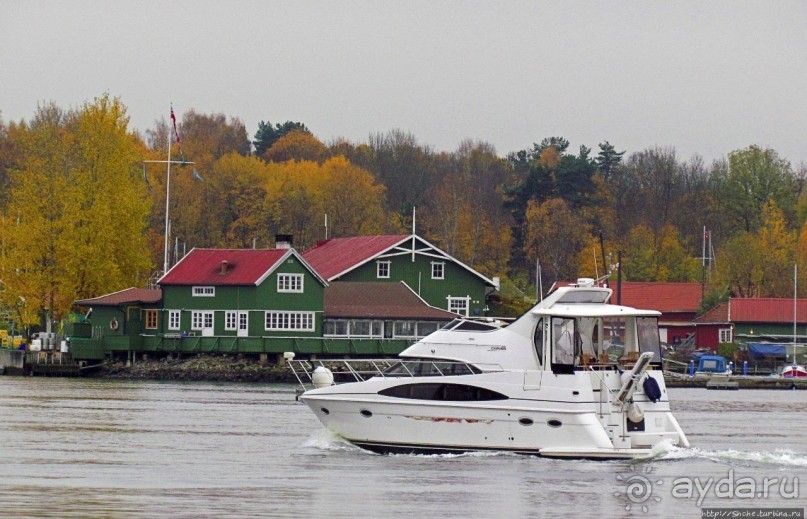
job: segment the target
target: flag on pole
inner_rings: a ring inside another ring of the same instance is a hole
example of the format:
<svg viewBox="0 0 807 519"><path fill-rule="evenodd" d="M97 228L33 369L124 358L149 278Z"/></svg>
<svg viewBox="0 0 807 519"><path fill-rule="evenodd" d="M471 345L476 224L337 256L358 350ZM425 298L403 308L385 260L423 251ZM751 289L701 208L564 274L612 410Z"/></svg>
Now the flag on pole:
<svg viewBox="0 0 807 519"><path fill-rule="evenodd" d="M194 179L201 182L204 182L204 180L198 172L197 172L195 168L194 167L192 175Z"/></svg>
<svg viewBox="0 0 807 519"><path fill-rule="evenodd" d="M176 121L176 117L174 113L172 105L171 104L170 115L173 126L173 130L175 135L175 139L178 145L181 159L184 163L184 156L182 152L181 141L180 135L179 135Z"/></svg>

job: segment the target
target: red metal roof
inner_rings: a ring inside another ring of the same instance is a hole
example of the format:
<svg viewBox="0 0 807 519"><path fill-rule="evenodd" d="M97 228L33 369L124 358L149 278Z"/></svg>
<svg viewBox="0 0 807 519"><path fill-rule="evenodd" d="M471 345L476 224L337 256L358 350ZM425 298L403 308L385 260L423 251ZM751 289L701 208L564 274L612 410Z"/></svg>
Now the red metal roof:
<svg viewBox="0 0 807 519"><path fill-rule="evenodd" d="M162 285L255 285L280 262L285 255L294 253L291 249L193 249L157 282ZM227 269L222 270L225 261Z"/></svg>
<svg viewBox="0 0 807 519"><path fill-rule="evenodd" d="M728 316L731 322L782 323L793 323L793 299L767 298L730 298ZM797 303L797 321L802 323L807 322L807 300L799 299Z"/></svg>
<svg viewBox="0 0 807 519"><path fill-rule="evenodd" d="M650 309L665 312L696 312L700 309L701 297L701 285L697 283L653 282L642 282L622 281L621 305L644 309ZM611 298L611 303L616 303L617 293L616 282L612 281L608 284L614 292Z"/></svg>
<svg viewBox="0 0 807 519"><path fill-rule="evenodd" d="M115 306L128 303L158 303L162 298L162 293L161 289L151 289L129 288L120 291L105 295L76 301L74 304L81 306Z"/></svg>
<svg viewBox="0 0 807 519"><path fill-rule="evenodd" d="M319 243L315 246L303 252L302 256L324 279L329 281L335 277L340 275L375 257L385 251L411 237L411 235L382 235L380 236L365 236L330 239Z"/></svg>
<svg viewBox="0 0 807 519"><path fill-rule="evenodd" d="M324 311L326 318L420 319L428 320L450 320L459 316L453 313L430 306L404 283L376 282L333 282L325 289L324 302Z"/></svg>

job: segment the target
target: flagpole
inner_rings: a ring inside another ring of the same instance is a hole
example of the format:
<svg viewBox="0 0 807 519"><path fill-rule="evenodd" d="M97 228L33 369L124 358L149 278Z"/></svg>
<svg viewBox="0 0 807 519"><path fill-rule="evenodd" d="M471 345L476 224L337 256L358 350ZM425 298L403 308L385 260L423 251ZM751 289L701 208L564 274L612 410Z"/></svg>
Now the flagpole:
<svg viewBox="0 0 807 519"><path fill-rule="evenodd" d="M170 178L171 156L171 131L169 128L168 135L168 155L167 166L166 189L165 223L164 248L164 267L163 274L167 273L169 260L168 259L169 233L169 210L170 188ZM172 114L173 116L173 109Z"/></svg>
<svg viewBox="0 0 807 519"><path fill-rule="evenodd" d="M171 164L190 165L195 163L191 161L185 161L183 156L181 161L171 161L171 128L168 129L168 161L156 160L143 160L144 163L167 163L166 190L165 215L164 250L164 264L163 275L169 270L169 245L170 223L169 210L170 212L170 174ZM179 136L177 132L175 118L172 106L171 109L171 117L173 125L173 132L177 134L177 140L179 143ZM180 152L181 150L181 142L180 144Z"/></svg>

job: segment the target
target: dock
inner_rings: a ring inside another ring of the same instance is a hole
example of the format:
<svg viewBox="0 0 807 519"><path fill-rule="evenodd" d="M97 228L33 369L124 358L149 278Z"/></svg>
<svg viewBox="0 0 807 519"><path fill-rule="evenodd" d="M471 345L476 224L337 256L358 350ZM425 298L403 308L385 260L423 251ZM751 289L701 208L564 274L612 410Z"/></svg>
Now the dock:
<svg viewBox="0 0 807 519"><path fill-rule="evenodd" d="M773 376L714 375L710 376L697 375L693 376L672 372L665 372L665 380L667 387L681 388L686 387L727 390L768 389L795 390L807 390L807 379L795 378L788 378Z"/></svg>

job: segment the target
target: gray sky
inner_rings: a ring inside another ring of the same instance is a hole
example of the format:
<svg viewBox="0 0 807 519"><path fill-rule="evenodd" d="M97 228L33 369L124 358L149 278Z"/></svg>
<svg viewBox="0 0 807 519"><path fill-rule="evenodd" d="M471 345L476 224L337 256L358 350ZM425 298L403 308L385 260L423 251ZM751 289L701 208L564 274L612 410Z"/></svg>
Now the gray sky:
<svg viewBox="0 0 807 519"><path fill-rule="evenodd" d="M189 109L240 117L252 139L259 121L302 121L324 142L341 136L355 142L366 141L369 134L397 128L412 132L420 143L451 152L465 137L491 142L501 156L552 135L567 137L575 151L581 143L593 148L605 140L630 153L654 146L674 146L681 160L699 153L708 161L752 144L772 148L795 165L807 160L807 1L662 1L623 2L515 1L230 1L64 1L0 0L0 110L6 122L32 118L38 102L53 101L64 108L75 107L105 92L119 96L130 112L131 127L143 131L168 114L170 102L179 115Z"/></svg>

